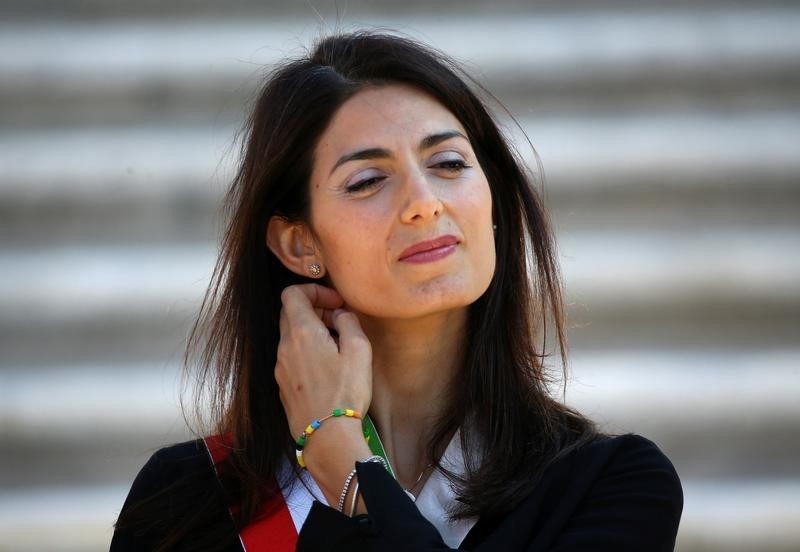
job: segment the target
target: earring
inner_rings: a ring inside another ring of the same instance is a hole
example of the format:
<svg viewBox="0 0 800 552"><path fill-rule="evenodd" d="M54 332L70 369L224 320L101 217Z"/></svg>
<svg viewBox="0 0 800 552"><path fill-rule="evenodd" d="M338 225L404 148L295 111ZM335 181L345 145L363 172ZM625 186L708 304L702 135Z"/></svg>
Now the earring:
<svg viewBox="0 0 800 552"><path fill-rule="evenodd" d="M322 271L320 264L316 263L313 263L308 266L308 269L312 277L319 277Z"/></svg>
<svg viewBox="0 0 800 552"><path fill-rule="evenodd" d="M497 225L495 224L493 224L493 231L496 232L497 230Z"/></svg>

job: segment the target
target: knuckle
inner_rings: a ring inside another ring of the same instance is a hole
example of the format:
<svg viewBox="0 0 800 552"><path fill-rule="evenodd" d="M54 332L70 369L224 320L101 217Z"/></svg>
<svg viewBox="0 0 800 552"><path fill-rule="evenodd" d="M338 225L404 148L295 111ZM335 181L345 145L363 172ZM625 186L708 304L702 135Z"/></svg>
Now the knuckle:
<svg viewBox="0 0 800 552"><path fill-rule="evenodd" d="M358 351L367 351L371 350L371 345L368 339L362 334L356 334L348 337L348 344L354 349Z"/></svg>
<svg viewBox="0 0 800 552"><path fill-rule="evenodd" d="M337 317L341 320L347 322L351 322L357 319L356 318L354 314L354 313L348 311L344 311L344 310L339 313Z"/></svg>
<svg viewBox="0 0 800 552"><path fill-rule="evenodd" d="M316 330L305 325L299 325L293 329L292 333L295 340L304 342L314 340L317 334Z"/></svg>
<svg viewBox="0 0 800 552"><path fill-rule="evenodd" d="M288 286L282 290L280 297L282 303L286 303L288 301L293 297L296 292L294 288L296 286Z"/></svg>

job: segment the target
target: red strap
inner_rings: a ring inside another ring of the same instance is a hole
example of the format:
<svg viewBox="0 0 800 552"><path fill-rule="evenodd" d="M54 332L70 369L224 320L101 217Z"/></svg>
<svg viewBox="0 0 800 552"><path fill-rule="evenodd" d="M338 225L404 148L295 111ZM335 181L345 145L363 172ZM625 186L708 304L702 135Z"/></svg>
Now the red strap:
<svg viewBox="0 0 800 552"><path fill-rule="evenodd" d="M240 538L246 552L272 551L283 552L295 551L298 538L296 529L283 495L275 483L275 498L262 506L252 522L243 528L240 534ZM218 476L223 462L227 457L231 448L231 435L207 436L204 440ZM229 507L231 512L234 517L239 510L238 505L234 504Z"/></svg>

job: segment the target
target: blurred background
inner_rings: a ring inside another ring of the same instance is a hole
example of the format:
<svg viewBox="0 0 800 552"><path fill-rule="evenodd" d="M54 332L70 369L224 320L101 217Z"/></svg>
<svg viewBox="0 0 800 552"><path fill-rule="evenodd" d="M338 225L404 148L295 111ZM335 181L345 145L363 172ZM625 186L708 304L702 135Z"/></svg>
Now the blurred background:
<svg viewBox="0 0 800 552"><path fill-rule="evenodd" d="M387 26L427 42L459 59L511 109L541 157L546 179L545 195L556 224L570 306L572 355L567 400L596 418L607 430L640 432L657 442L673 461L684 482L685 506L678 551L800 551L800 92L800 7L796 2L570 0L490 4L477 1L307 1L3 0L0 4L0 551L107 550L115 518L136 472L157 447L191 437L179 409L180 367L184 340L212 270L220 222L216 211L237 157L236 132L262 75L276 62L329 30ZM534 163L530 148L522 141L520 151Z"/></svg>

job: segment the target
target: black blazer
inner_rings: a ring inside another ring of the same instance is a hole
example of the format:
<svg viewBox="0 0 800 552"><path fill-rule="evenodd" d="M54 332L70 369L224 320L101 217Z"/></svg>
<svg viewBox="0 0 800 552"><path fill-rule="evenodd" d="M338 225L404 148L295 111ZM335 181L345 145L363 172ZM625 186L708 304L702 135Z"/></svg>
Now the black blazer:
<svg viewBox="0 0 800 552"><path fill-rule="evenodd" d="M508 514L494 518L480 518L461 544L459 550L494 551L673 551L683 503L680 481L670 461L652 442L638 435L624 435L617 437L604 437L568 455L549 468L534 492ZM420 513L393 478L378 463L358 463L357 467L361 492L369 513L350 518L318 502L314 503L299 536L297 551L342 551L363 550L386 551L422 551L449 550L434 527ZM218 485L212 466L201 441L172 446L157 452L137 476L123 509L184 475L188 470L207 469L208 477L201 484ZM152 549L155 535L139 536L123 530L116 530L111 545L111 552ZM233 523L221 500L218 515ZM241 544L233 542L230 549L242 551Z"/></svg>

